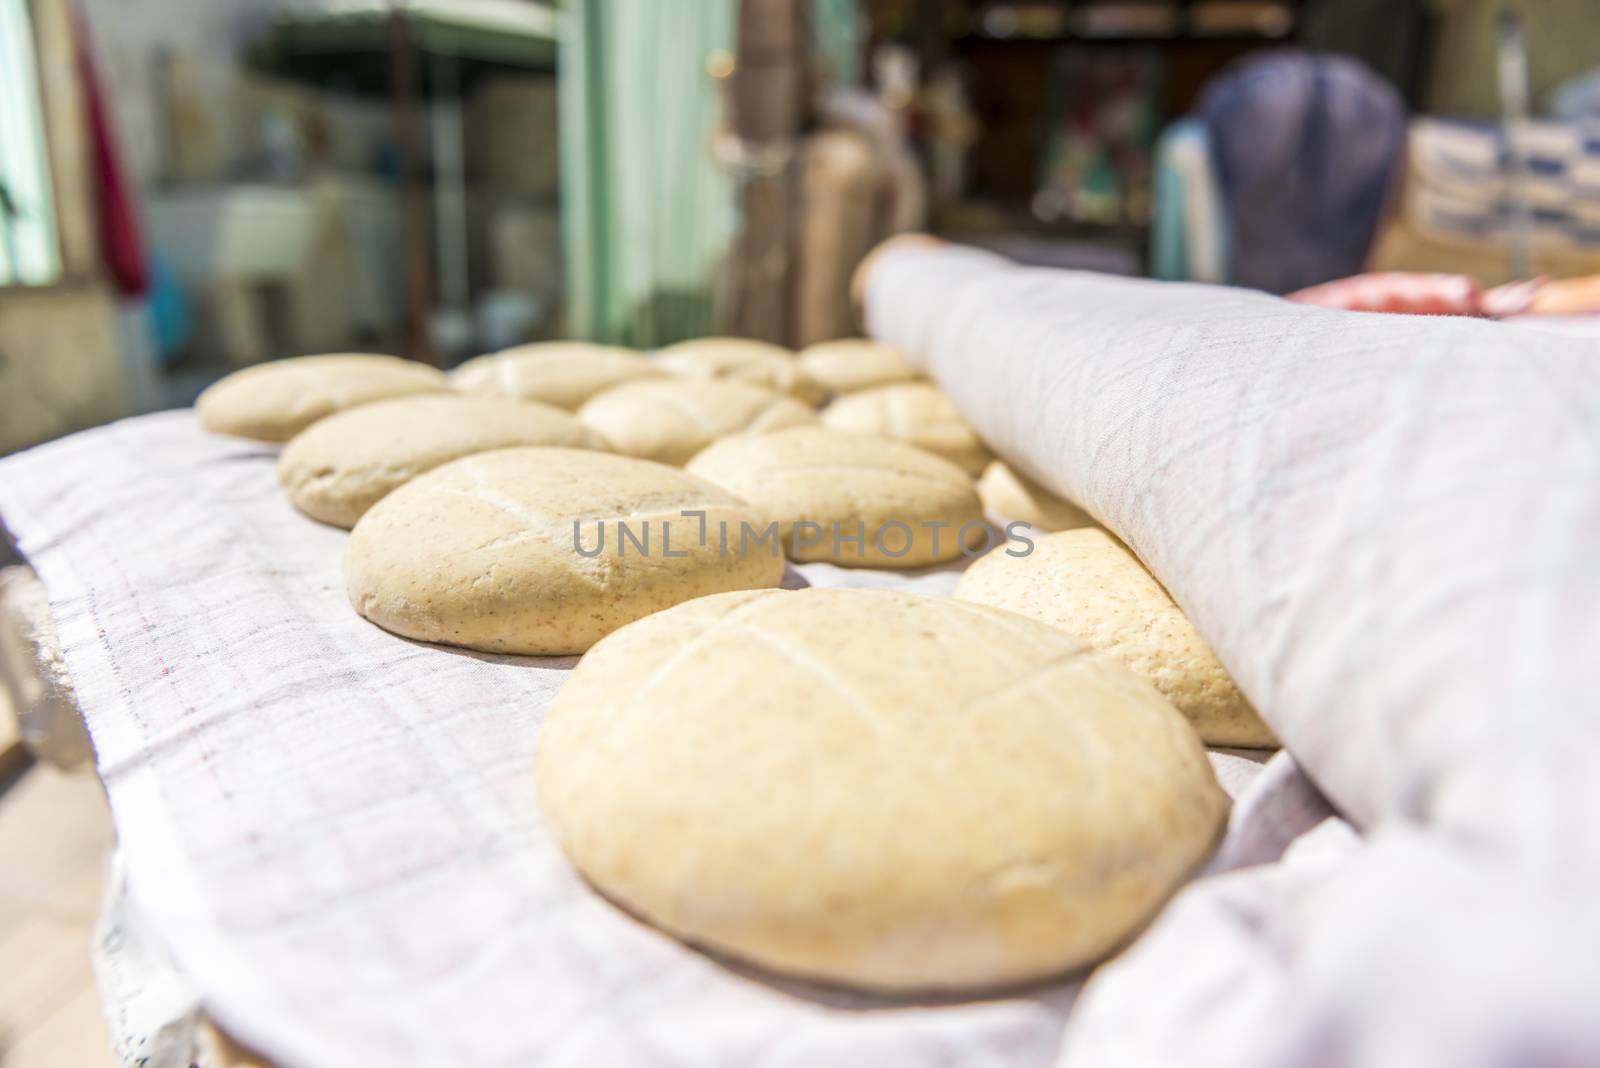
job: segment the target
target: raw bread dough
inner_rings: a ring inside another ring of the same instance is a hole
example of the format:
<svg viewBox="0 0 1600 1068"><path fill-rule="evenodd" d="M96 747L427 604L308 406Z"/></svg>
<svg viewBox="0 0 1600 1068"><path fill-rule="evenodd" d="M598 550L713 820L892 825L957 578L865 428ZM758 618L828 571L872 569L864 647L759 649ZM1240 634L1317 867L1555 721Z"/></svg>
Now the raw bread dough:
<svg viewBox="0 0 1600 1068"><path fill-rule="evenodd" d="M464 392L534 401L573 410L597 394L625 382L665 376L666 372L647 358L629 349L582 342L565 341L526 344L466 361L451 374L452 385Z"/></svg>
<svg viewBox="0 0 1600 1068"><path fill-rule="evenodd" d="M578 418L604 436L619 453L681 466L703 448L720 438L737 433L762 433L793 426L816 424L815 411L798 401L765 388L733 381L671 379L624 385L596 397L581 408Z"/></svg>
<svg viewBox="0 0 1600 1068"><path fill-rule="evenodd" d="M874 387L919 379L922 373L896 349L884 344L863 339L842 339L810 345L799 354L800 368L827 393L837 395Z"/></svg>
<svg viewBox="0 0 1600 1068"><path fill-rule="evenodd" d="M1048 532L1098 525L1092 517L1071 502L1053 495L1000 460L994 460L987 466L977 486L986 514L1002 522L1021 521L1033 529Z"/></svg>
<svg viewBox="0 0 1600 1068"><path fill-rule="evenodd" d="M1181 610L1131 552L1099 528L1081 528L1035 538L1033 552L1023 557L995 551L975 562L961 577L954 595L960 599L1009 610L1061 628L1122 661L1166 695L1193 724L1203 742L1217 746L1272 747L1278 742Z"/></svg>
<svg viewBox="0 0 1600 1068"><path fill-rule="evenodd" d="M592 649L565 683L541 726L536 770L541 807L566 855L600 891L679 937L769 968L810 978L882 990L970 990L1034 980L1096 962L1129 937L1206 857L1219 832L1228 803L1186 720L1145 681L1055 627L952 599L861 588L733 593L686 603L624 628Z"/></svg>
<svg viewBox="0 0 1600 1068"><path fill-rule="evenodd" d="M657 365L675 375L685 378L731 380L765 387L794 397L812 406L823 399L822 389L804 373L792 351L777 345L752 339L713 337L682 342L660 349L654 359Z"/></svg>
<svg viewBox="0 0 1600 1068"><path fill-rule="evenodd" d="M982 520L981 506L971 480L961 470L941 458L902 443L814 427L726 438L697 455L686 468L746 500L767 520L780 523L780 535L793 560L826 561L845 567L909 568L949 560L993 536Z"/></svg>
<svg viewBox="0 0 1600 1068"><path fill-rule="evenodd" d="M599 449L608 447L599 435L562 410L546 405L489 397L426 395L370 404L322 419L292 439L278 458L278 479L292 502L304 513L331 525L349 528L380 498L420 474L461 457L498 448L541 445Z"/></svg>
<svg viewBox="0 0 1600 1068"><path fill-rule="evenodd" d="M822 414L822 425L843 432L873 435L910 444L943 457L974 477L984 469L992 454L937 386L930 383L916 382L877 387L853 393L835 400Z"/></svg>
<svg viewBox="0 0 1600 1068"><path fill-rule="evenodd" d="M579 653L619 626L690 598L728 591L778 585L785 569L781 556L769 552L721 553L717 531L724 522L733 530L756 519L747 506L722 490L672 467L599 452L532 446L481 453L448 463L400 487L369 510L351 532L344 559L348 596L359 614L404 637L496 652L549 655Z"/></svg>
<svg viewBox="0 0 1600 1068"><path fill-rule="evenodd" d="M447 392L450 386L442 373L429 366L391 356L356 354L331 354L275 360L231 373L204 390L195 402L202 426L209 431L270 442L284 442L322 417L367 403L409 395Z"/></svg>

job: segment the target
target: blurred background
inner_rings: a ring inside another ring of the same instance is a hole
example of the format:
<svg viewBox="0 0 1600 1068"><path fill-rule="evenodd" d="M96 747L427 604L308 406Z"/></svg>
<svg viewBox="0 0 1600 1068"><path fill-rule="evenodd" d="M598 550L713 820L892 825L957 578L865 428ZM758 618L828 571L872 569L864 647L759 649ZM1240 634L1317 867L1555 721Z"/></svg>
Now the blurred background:
<svg viewBox="0 0 1600 1068"><path fill-rule="evenodd" d="M571 336L650 347L701 334L743 334L797 346L857 332L847 288L852 267L883 236L916 229L995 248L1024 262L1286 291L1375 269L1463 273L1477 284L1600 273L1600 1L1586 0L562 0L0 0L0 454L134 412L184 405L219 375L265 359L325 351L390 351L445 366L524 341Z"/></svg>

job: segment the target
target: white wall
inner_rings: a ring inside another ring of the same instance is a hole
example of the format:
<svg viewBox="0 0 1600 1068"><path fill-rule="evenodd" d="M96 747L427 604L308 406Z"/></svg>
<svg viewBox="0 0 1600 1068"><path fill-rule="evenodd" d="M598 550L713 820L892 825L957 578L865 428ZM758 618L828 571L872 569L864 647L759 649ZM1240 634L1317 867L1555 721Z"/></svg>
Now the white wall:
<svg viewBox="0 0 1600 1068"><path fill-rule="evenodd" d="M165 148L165 131L156 110L154 86L157 56L166 47L221 64L232 61L244 46L280 9L307 5L307 0L82 0L95 52L119 124L123 153L140 185L147 184L161 172L161 156Z"/></svg>

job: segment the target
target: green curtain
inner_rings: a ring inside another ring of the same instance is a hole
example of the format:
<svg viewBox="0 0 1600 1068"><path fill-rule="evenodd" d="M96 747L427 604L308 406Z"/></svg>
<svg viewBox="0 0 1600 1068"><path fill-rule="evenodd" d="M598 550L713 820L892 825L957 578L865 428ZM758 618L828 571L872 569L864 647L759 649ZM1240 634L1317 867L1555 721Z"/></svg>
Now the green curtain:
<svg viewBox="0 0 1600 1068"><path fill-rule="evenodd" d="M712 163L709 145L722 111L719 86L706 72L710 56L734 48L735 0L568 0L563 9L559 60L563 231L567 272L567 331L571 336L648 347L713 332L716 321L717 272L736 228L733 183Z"/></svg>
<svg viewBox="0 0 1600 1068"><path fill-rule="evenodd" d="M813 47L823 69L835 86L855 86L861 84L864 21L859 8L859 0L812 0L811 15Z"/></svg>
<svg viewBox="0 0 1600 1068"><path fill-rule="evenodd" d="M25 0L0 0L0 285L45 285L57 281L60 271L60 257L40 98L33 32Z"/></svg>

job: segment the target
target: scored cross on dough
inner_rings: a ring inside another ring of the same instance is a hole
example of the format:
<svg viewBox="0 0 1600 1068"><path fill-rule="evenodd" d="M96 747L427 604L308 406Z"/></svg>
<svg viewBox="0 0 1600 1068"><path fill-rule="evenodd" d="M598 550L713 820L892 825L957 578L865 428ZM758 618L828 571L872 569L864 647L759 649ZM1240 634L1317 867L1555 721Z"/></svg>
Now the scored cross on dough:
<svg viewBox="0 0 1600 1068"><path fill-rule="evenodd" d="M735 381L674 379L627 384L599 395L581 408L578 418L609 440L617 452L673 465L682 464L716 440L732 434L763 433L787 427L816 423L815 413L804 404L760 386Z"/></svg>
<svg viewBox="0 0 1600 1068"><path fill-rule="evenodd" d="M405 637L500 652L554 655L581 652L612 630L644 615L704 594L779 585L784 569L782 557L768 552L722 553L717 538L699 539L703 531L757 524L757 517L737 498L675 468L607 454L555 448L521 448L482 453L435 469L386 496L356 524L345 554L348 595L359 614ZM611 545L594 555L577 551L584 525L605 523ZM650 545L623 549L618 525L625 522Z"/></svg>
<svg viewBox="0 0 1600 1068"><path fill-rule="evenodd" d="M843 566L910 568L953 559L974 544L983 521L981 506L972 480L953 464L914 447L876 437L842 433L819 427L798 427L769 433L725 438L697 455L685 468L739 495L780 527L780 535L794 560L823 560ZM815 524L821 533L814 543L794 535L802 523ZM864 537L861 545L845 541L859 532Z"/></svg>
<svg viewBox="0 0 1600 1068"><path fill-rule="evenodd" d="M980 474L991 458L990 450L966 422L938 386L928 382L910 382L886 385L854 392L838 399L822 413L823 426L845 432L876 435L919 447L949 460L971 476Z"/></svg>
<svg viewBox="0 0 1600 1068"><path fill-rule="evenodd" d="M538 445L601 449L605 443L569 413L547 405L495 397L448 394L425 394L370 403L328 416L295 436L281 452L276 469L281 486L298 509L323 522L349 529L367 509L398 486L446 462L497 448Z"/></svg>
<svg viewBox="0 0 1600 1068"><path fill-rule="evenodd" d="M1117 662L1054 628L992 609L879 589L734 592L683 604L627 625L592 648L569 677L541 725L536 769L540 804L563 850L593 886L678 937L755 964L800 976L879 990L969 990L1041 978L1097 961L1129 936L1206 856L1227 807L1198 739L1171 703Z"/></svg>
<svg viewBox="0 0 1600 1068"><path fill-rule="evenodd" d="M326 415L376 401L418 394L448 392L449 386L441 372L426 365L390 356L363 354L330 354L283 359L259 364L231 373L204 390L195 402L202 426L209 431L271 442L285 442Z"/></svg>
<svg viewBox="0 0 1600 1068"><path fill-rule="evenodd" d="M451 383L459 390L474 394L498 394L518 399L536 401L572 410L597 394L625 382L666 376L666 372L638 353L623 348L573 341L530 343L468 360L451 373Z"/></svg>
<svg viewBox="0 0 1600 1068"><path fill-rule="evenodd" d="M1189 718L1205 743L1222 746L1274 747L1277 740L1190 621L1134 555L1099 527L1086 527L1036 537L1033 553L1022 557L992 553L976 561L960 578L954 596L972 603L1008 610L1058 627L1120 660L1168 697Z"/></svg>

